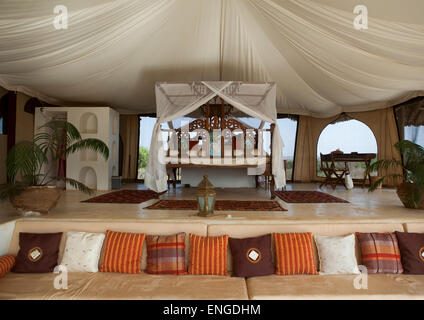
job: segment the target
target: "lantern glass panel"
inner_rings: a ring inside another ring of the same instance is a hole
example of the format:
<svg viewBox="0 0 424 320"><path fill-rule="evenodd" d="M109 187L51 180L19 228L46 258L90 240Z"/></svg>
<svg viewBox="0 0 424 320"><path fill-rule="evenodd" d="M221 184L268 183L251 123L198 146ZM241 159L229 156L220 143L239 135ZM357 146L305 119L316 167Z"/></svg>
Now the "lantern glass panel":
<svg viewBox="0 0 424 320"><path fill-rule="evenodd" d="M207 211L212 212L214 211L214 196L208 196L208 206L209 210Z"/></svg>
<svg viewBox="0 0 424 320"><path fill-rule="evenodd" d="M199 210L200 212L204 212L205 210L205 198L200 196L198 198Z"/></svg>

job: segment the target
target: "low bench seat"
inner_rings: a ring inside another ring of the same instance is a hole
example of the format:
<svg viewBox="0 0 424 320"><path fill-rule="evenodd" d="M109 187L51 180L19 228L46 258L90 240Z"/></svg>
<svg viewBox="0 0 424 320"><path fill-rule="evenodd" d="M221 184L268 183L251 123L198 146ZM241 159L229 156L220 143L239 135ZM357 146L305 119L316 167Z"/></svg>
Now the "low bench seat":
<svg viewBox="0 0 424 320"><path fill-rule="evenodd" d="M247 283L249 299L256 300L316 300L320 299L325 300L358 300L365 299L400 300L405 299L409 300L420 299L424 299L424 275L386 274L370 274L368 277L368 289L356 289L354 286L354 280L358 275L303 275L281 276L274 275L262 277L253 277L247 279Z"/></svg>
<svg viewBox="0 0 424 320"><path fill-rule="evenodd" d="M310 300L325 299L424 299L424 275L388 274L368 274L368 289L355 289L354 280L359 275L293 275L285 276L275 275L246 278L223 276L195 275L154 275L145 273L147 256L146 244L144 244L141 262L142 274L69 272L68 277L68 290L54 289L54 279L59 275L54 273L29 273L23 274L10 272L0 279L0 300L9 299L107 299L146 300L150 299L161 300L211 300L220 299L243 300L250 299L254 300L271 299L287 300L304 299ZM21 219L13 227L4 229L10 230L10 243L8 253L16 256L19 250L19 232L47 233L56 232L64 232L59 251L59 262L63 257L66 231L104 232L108 230L168 235L186 231L186 266L189 266L189 233L205 236L216 236L225 234L237 238L253 237L275 232L280 233L307 232L320 235L340 236L356 232L392 232L397 231L424 232L424 223L374 222L311 223L257 224L207 224L196 222L183 222L175 223L143 221L138 222L122 221L65 221ZM319 256L314 242L313 246L315 265L319 268ZM232 255L228 248L228 271L231 275L232 267ZM357 262L361 265L361 253L357 242L356 247ZM275 252L272 258L275 262Z"/></svg>
<svg viewBox="0 0 424 320"><path fill-rule="evenodd" d="M181 276L169 275L131 274L109 273L68 273L68 288L64 290L54 289L54 280L57 275L53 273L37 274L28 274L8 273L0 282L0 300L7 299L18 299L22 300L29 299L45 300L54 299L82 299L86 300L95 299L105 300L109 299L142 300L210 300L219 299L244 300L248 299L246 283L245 278L239 278L220 276L205 276L185 275Z"/></svg>

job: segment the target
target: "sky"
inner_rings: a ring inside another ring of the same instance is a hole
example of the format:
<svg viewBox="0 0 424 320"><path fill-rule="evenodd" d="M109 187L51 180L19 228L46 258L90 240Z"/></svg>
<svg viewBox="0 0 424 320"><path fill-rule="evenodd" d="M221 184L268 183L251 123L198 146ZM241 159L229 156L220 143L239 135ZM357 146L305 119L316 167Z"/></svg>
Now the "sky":
<svg viewBox="0 0 424 320"><path fill-rule="evenodd" d="M348 120L350 121L340 122L328 125L322 132L318 140L317 153L327 154L338 149L346 153L356 152L361 153L377 153L377 145L375 137L370 128L362 122L355 120Z"/></svg>
<svg viewBox="0 0 424 320"><path fill-rule="evenodd" d="M424 126L418 126L420 127L414 126L409 126L405 127L405 134L404 138L422 146L424 146Z"/></svg>
<svg viewBox="0 0 424 320"><path fill-rule="evenodd" d="M139 142L140 146L144 146L145 147L150 148L150 144L154 125L156 121L156 118L142 117L140 123L140 138Z"/></svg>
<svg viewBox="0 0 424 320"><path fill-rule="evenodd" d="M365 153L377 153L377 144L374 136L371 130L362 122L354 120L347 121L329 125L324 129L319 138L317 151L324 154L339 149L346 153L354 152ZM284 158L292 158L294 154L297 122L289 119L278 119L278 125L280 129L280 133L285 146L283 150L283 154ZM153 129L156 119L154 118L142 117L140 125L140 145L149 148ZM256 127L260 124L260 120L252 118L243 118L242 121L249 125ZM424 130L420 136L424 141Z"/></svg>

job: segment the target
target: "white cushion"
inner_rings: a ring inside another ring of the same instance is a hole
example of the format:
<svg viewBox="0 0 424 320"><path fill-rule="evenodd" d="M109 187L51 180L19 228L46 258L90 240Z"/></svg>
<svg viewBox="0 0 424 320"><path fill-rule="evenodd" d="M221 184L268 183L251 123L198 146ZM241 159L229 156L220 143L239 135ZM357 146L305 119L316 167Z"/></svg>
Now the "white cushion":
<svg viewBox="0 0 424 320"><path fill-rule="evenodd" d="M321 236L317 235L314 236L318 252L320 264L320 274L359 274L360 272L358 268L355 252L355 237L353 233L344 237Z"/></svg>
<svg viewBox="0 0 424 320"><path fill-rule="evenodd" d="M98 265L105 234L103 233L97 233L79 232L69 231L67 234L66 244L61 264L67 267L68 271L75 272L98 272Z"/></svg>

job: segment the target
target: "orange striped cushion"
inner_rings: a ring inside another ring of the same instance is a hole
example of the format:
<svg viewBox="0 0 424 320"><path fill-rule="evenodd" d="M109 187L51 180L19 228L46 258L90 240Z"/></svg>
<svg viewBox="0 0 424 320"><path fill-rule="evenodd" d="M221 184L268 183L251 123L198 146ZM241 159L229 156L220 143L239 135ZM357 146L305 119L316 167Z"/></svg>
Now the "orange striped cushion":
<svg viewBox="0 0 424 320"><path fill-rule="evenodd" d="M227 270L227 259L228 235L212 237L204 237L190 234L190 262L188 270L188 274L201 275L228 275Z"/></svg>
<svg viewBox="0 0 424 320"><path fill-rule="evenodd" d="M311 233L284 233L286 234L273 233L276 255L276 274L279 275L308 274L317 274L316 265L315 267L314 259L312 237Z"/></svg>
<svg viewBox="0 0 424 320"><path fill-rule="evenodd" d="M11 255L5 255L1 257L0 258L0 277L2 277L8 273L11 269L15 263L15 257Z"/></svg>
<svg viewBox="0 0 424 320"><path fill-rule="evenodd" d="M115 232L107 230L106 235L104 254L103 262L100 268L100 272L114 272L136 274L141 273L141 260L143 244L145 238L145 234L128 233L120 232Z"/></svg>

